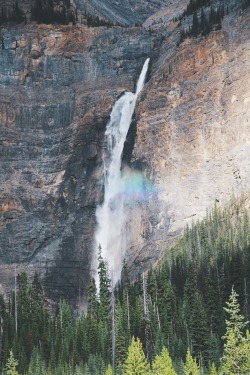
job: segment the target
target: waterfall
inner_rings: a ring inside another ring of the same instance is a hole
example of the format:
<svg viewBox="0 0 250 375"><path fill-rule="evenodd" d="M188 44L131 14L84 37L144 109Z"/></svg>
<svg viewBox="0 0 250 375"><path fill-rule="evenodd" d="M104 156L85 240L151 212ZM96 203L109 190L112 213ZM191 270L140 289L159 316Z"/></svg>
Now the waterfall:
<svg viewBox="0 0 250 375"><path fill-rule="evenodd" d="M125 255L126 245L126 229L125 231L126 219L124 209L124 201L125 197L124 186L124 180L121 169L121 161L124 144L131 122L137 98L144 85L149 63L149 57L144 63L137 85L135 93L127 92L117 100L112 110L105 134L105 145L103 153L104 179L104 188L105 188L103 205L97 207L96 214L97 226L95 234L95 243L93 263L93 273L99 288L99 284L97 270L98 246L100 245L102 249L102 256L108 263L113 284L119 280L122 268L122 263Z"/></svg>

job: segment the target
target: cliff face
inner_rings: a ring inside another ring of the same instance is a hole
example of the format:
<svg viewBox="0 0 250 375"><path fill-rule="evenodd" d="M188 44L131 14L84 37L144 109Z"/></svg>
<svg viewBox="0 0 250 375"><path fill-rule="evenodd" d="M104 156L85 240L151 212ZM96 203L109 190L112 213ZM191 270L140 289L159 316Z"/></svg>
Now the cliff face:
<svg viewBox="0 0 250 375"><path fill-rule="evenodd" d="M70 0L70 2L72 9L77 9L79 21L83 18L85 14L91 15L96 17L97 16L104 20L123 25L130 25L130 26L143 23L149 16L166 7L166 0L137 0L136 2L132 0L128 0L125 2L121 0ZM35 3L35 0L19 0L18 4L20 8L26 15L29 20L31 10ZM0 0L0 8L5 7L8 9L12 9L16 2L16 0ZM52 0L55 6L60 6L60 0ZM179 3L182 0L178 0Z"/></svg>
<svg viewBox="0 0 250 375"><path fill-rule="evenodd" d="M182 231L185 225L205 216L206 210L211 208L215 202L226 202L232 194L239 195L250 188L250 105L250 94L249 29L250 11L242 12L236 9L236 13L232 13L224 19L221 31L211 33L205 40L186 40L174 53L164 43L161 50L160 58L153 68L153 74L143 93L143 97L137 110L137 133L132 162L143 170L144 174L154 181L158 191L157 199L149 200L146 205L137 205L137 215L133 212L130 219L131 242L130 249L130 262L147 267L154 260L158 259L166 245L171 243L174 236ZM142 216L144 220L138 220Z"/></svg>
<svg viewBox="0 0 250 375"><path fill-rule="evenodd" d="M124 1L120 0L75 0L76 7L83 15L86 11L89 14L96 15L100 17L108 20L114 23L118 23L124 25L133 25L142 23L150 16L166 6L166 1L162 0L139 0L135 1L131 0Z"/></svg>
<svg viewBox="0 0 250 375"><path fill-rule="evenodd" d="M23 25L1 29L0 72L0 262L0 289L7 291L13 287L16 266L18 272L24 270L30 274L39 269L47 291L53 298L61 296L80 303L84 300L89 275L96 207L103 199L101 152L105 127L115 100L125 90L132 91L146 57L151 57L150 78L139 98L133 127L128 139L125 155L132 168L140 170L154 185L153 193L149 192L147 200L128 206L128 261L134 271L159 258L164 250L183 229L186 224L205 215L207 209L214 205L214 200L226 201L232 193L239 194L250 188L249 167L250 144L249 121L250 114L249 11L242 13L237 8L224 19L221 31L213 32L205 39L187 40L176 49L179 32L178 23L171 20L184 9L187 1L169 1L163 10L161 1L155 2L139 1L130 9L121 2L91 0L79 1L76 6L83 12L85 6L112 21L126 23L143 22L151 13L159 11L145 21L144 27L87 28L81 25L65 26Z"/></svg>
<svg viewBox="0 0 250 375"><path fill-rule="evenodd" d="M0 239L1 259L0 269L2 288L13 286L15 264L19 273L22 269L31 274L36 268L40 271L47 289L54 296L62 296L76 300L77 296L83 296L89 274L91 245L95 221L95 206L101 200L102 188L100 183L101 169L101 151L104 129L113 104L119 94L125 90L133 90L137 78L146 57L157 52L159 42L157 37L141 29L109 29L103 28L89 29L79 26L54 27L52 26L28 26L1 30L2 46L0 53L0 90L1 152L0 192L1 234Z"/></svg>

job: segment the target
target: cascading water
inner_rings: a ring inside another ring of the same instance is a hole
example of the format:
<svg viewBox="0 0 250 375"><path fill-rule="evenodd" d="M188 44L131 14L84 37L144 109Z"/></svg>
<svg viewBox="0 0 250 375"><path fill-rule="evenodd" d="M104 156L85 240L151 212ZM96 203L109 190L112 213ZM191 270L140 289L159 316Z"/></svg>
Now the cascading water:
<svg viewBox="0 0 250 375"><path fill-rule="evenodd" d="M93 264L94 275L98 286L99 284L97 270L97 253L99 244L102 249L102 256L108 263L113 284L116 283L120 277L126 246L126 235L125 228L126 220L124 210L124 201L125 197L124 190L124 178L121 171L121 160L124 144L132 119L137 97L143 87L148 68L149 58L144 63L137 85L136 93L127 92L116 101L110 116L110 120L107 126L105 134L105 148L103 153L104 173L104 183L105 191L103 204L97 208L96 212L97 226L95 237L95 244Z"/></svg>

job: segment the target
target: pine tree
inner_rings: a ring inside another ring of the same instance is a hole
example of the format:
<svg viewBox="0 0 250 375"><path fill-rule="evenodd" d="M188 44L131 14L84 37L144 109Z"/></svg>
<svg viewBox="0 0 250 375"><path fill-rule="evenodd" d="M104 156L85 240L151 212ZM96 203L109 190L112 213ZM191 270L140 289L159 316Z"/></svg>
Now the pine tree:
<svg viewBox="0 0 250 375"><path fill-rule="evenodd" d="M92 317L92 318L96 319L98 314L98 307L97 294L97 290L95 280L92 276L90 279L88 290L88 302L87 315Z"/></svg>
<svg viewBox="0 0 250 375"><path fill-rule="evenodd" d="M207 318L205 309L200 294L194 292L195 297L195 301L191 315L192 320L191 323L191 329L192 345L193 355L197 358L201 356L206 360L208 353L208 340L209 332L207 324Z"/></svg>
<svg viewBox="0 0 250 375"><path fill-rule="evenodd" d="M109 364L108 366L105 374L108 375L113 375L113 370L111 365Z"/></svg>
<svg viewBox="0 0 250 375"><path fill-rule="evenodd" d="M43 375L45 371L45 365L37 348L34 348L32 352L31 359L30 361L27 375Z"/></svg>
<svg viewBox="0 0 250 375"><path fill-rule="evenodd" d="M152 367L152 375L177 375L173 367L172 361L169 355L168 351L164 346L161 353L161 354L156 356L153 362Z"/></svg>
<svg viewBox="0 0 250 375"><path fill-rule="evenodd" d="M6 364L5 369L6 375L19 375L16 368L18 366L18 362L14 357L12 350L10 350L9 357Z"/></svg>
<svg viewBox="0 0 250 375"><path fill-rule="evenodd" d="M99 254L98 259L99 263L98 266L98 270L100 285L99 297L100 303L100 320L106 323L110 323L111 321L111 301L110 284L111 280L109 279L108 270L108 266L107 262L103 259L101 252L101 247L99 247Z"/></svg>
<svg viewBox="0 0 250 375"><path fill-rule="evenodd" d="M209 375L218 375L217 370L216 372L216 368L214 364L214 362L211 367Z"/></svg>
<svg viewBox="0 0 250 375"><path fill-rule="evenodd" d="M125 375L148 375L150 374L149 370L149 366L142 348L142 345L139 339L134 340L133 336L131 344L128 349L128 353L124 366L125 371Z"/></svg>
<svg viewBox="0 0 250 375"><path fill-rule="evenodd" d="M200 375L200 371L199 367L196 362L191 355L190 350L188 349L186 357L186 362L184 368L184 375Z"/></svg>
<svg viewBox="0 0 250 375"><path fill-rule="evenodd" d="M222 373L226 375L226 374L235 375L242 375L250 373L249 361L248 359L250 355L247 344L247 341L245 337L243 337L243 331L247 324L244 320L244 317L240 313L240 308L237 299L238 296L233 287L232 292L227 303L226 302L227 307L223 309L229 314L229 318L226 322L226 333L223 338L227 341L224 346L224 351L222 359Z"/></svg>
<svg viewBox="0 0 250 375"><path fill-rule="evenodd" d="M126 336L124 330L123 316L123 312L122 308L120 304L119 303L117 308L116 315L116 323L115 321L116 329L116 338L115 342L116 348L115 346L116 359L116 363L124 363L124 361L126 357Z"/></svg>

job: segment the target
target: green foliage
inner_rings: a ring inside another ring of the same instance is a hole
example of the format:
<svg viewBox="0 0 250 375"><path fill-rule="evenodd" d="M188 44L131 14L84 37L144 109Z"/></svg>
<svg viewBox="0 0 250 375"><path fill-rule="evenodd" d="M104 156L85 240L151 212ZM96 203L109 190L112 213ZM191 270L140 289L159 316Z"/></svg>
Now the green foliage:
<svg viewBox="0 0 250 375"><path fill-rule="evenodd" d="M14 357L12 350L10 350L9 357L7 360L6 366L5 367L5 371L6 375L19 375L17 371L18 362Z"/></svg>
<svg viewBox="0 0 250 375"><path fill-rule="evenodd" d="M110 281L108 273L108 267L107 263L103 258L101 252L101 247L99 247L99 254L98 259L99 263L98 268L99 281L100 285L99 297L100 303L99 312L100 316L100 320L106 323L110 323L111 315L111 300L110 285Z"/></svg>
<svg viewBox="0 0 250 375"><path fill-rule="evenodd" d="M218 375L218 374L216 370L215 364L213 363L211 367L209 375Z"/></svg>
<svg viewBox="0 0 250 375"><path fill-rule="evenodd" d="M247 340L243 335L243 331L247 324L244 320L244 318L241 314L239 305L237 299L238 296L233 287L232 292L230 296L229 301L226 303L227 307L223 309L229 314L229 319L226 320L226 333L224 337L226 341L224 347L224 351L222 359L222 374L240 375L249 374L250 372L249 360L250 354L249 348Z"/></svg>
<svg viewBox="0 0 250 375"><path fill-rule="evenodd" d="M211 5L211 0L190 0L185 11L184 10L183 16L190 15L191 15L196 11L203 7L207 7Z"/></svg>
<svg viewBox="0 0 250 375"><path fill-rule="evenodd" d="M113 375L113 370L111 365L109 364L106 371L105 375Z"/></svg>
<svg viewBox="0 0 250 375"><path fill-rule="evenodd" d="M248 320L250 308L250 222L248 214L243 208L244 196L241 200L233 200L225 209L221 209L216 205L204 220L186 228L184 235L167 254L157 267L150 269L143 282L141 275L131 284L125 264L122 280L114 291L115 306L114 310L115 358L113 371L116 375L160 373L197 374L216 374L216 370L222 363L222 374L245 374L249 372L250 364L250 335L244 332L247 327L243 315ZM49 313L48 304L38 274L34 275L34 279L31 283L23 272L18 277L18 287L17 296L13 292L7 301L0 295L0 325L3 368L7 365L11 348L18 361L18 372L24 375L103 375L112 369L107 364L112 363L111 338L111 298L108 268L100 253L99 264L100 291L98 296L94 278L89 281L87 313L75 318L72 310L65 301L60 301L54 311ZM152 366L151 371L143 350L148 354L149 341L151 346ZM225 344L223 352L223 335ZM135 340L132 336L140 338Z"/></svg>
<svg viewBox="0 0 250 375"><path fill-rule="evenodd" d="M211 7L210 12L207 17L203 10L201 10L199 18L196 12L193 15L192 25L189 29L182 33L182 38L184 39L188 37L198 37L199 35L203 36L207 36L212 30L220 30L221 28L221 21L223 18L225 14L224 5L221 6L215 10L215 9Z"/></svg>
<svg viewBox="0 0 250 375"><path fill-rule="evenodd" d="M182 29L180 33L180 39L178 44L182 43L186 38L192 37L196 38L199 36L206 36L213 30L221 30L221 21L226 13L224 3L220 5L215 8L210 6L211 1L209 0L190 0L185 11L183 13L179 18L180 21L185 17L192 15L192 25L187 29ZM209 7L209 10L204 10Z"/></svg>
<svg viewBox="0 0 250 375"><path fill-rule="evenodd" d="M161 354L156 356L153 362L152 367L152 375L177 375L173 367L172 361L166 348L164 346L161 353Z"/></svg>
<svg viewBox="0 0 250 375"><path fill-rule="evenodd" d="M184 368L184 374L187 375L200 375L200 371L199 367L196 362L191 355L190 350L188 349L186 357L186 362Z"/></svg>
<svg viewBox="0 0 250 375"><path fill-rule="evenodd" d="M125 374L126 375L145 375L149 374L149 370L150 368L142 348L142 344L140 340L138 338L136 339L132 336L132 341L128 349L128 354L124 364Z"/></svg>
<svg viewBox="0 0 250 375"><path fill-rule="evenodd" d="M38 349L36 348L34 348L32 352L32 353L28 369L28 371L27 375L44 375L45 371L46 371L45 364L41 357L41 355Z"/></svg>

